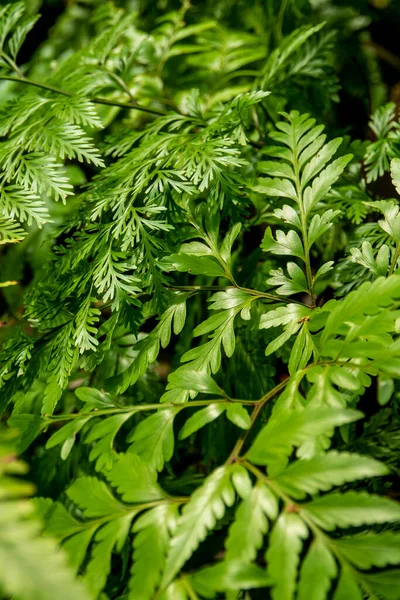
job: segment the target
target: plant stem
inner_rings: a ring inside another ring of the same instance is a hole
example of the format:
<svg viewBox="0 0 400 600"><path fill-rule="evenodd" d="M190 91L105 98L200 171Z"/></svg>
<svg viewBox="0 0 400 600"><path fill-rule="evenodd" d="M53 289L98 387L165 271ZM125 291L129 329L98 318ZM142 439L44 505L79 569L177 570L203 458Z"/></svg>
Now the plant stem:
<svg viewBox="0 0 400 600"><path fill-rule="evenodd" d="M211 404L222 404L237 403L239 404L253 406L259 402L258 400L239 400L226 398L222 399L216 399L191 401L181 405L172 403L158 404L146 404L134 406L130 406L119 408L102 409L86 413L77 413L58 415L43 415L48 421L58 421L69 420L82 417L94 417L119 413L125 413L156 410L163 408L174 408L180 411L186 408L208 406Z"/></svg>
<svg viewBox="0 0 400 600"><path fill-rule="evenodd" d="M388 276L392 275L396 267L396 265L400 255L400 243L398 243L395 249L395 251L393 259L389 269Z"/></svg>
<svg viewBox="0 0 400 600"><path fill-rule="evenodd" d="M266 298L272 300L276 302L291 303L300 304L298 305L309 306L304 303L293 299L272 294L265 292L260 291L239 286L238 285L234 286L177 286L171 285L166 288L175 291L190 292L213 291L226 291L234 289L238 289L245 292L250 295L262 298Z"/></svg>
<svg viewBox="0 0 400 600"><path fill-rule="evenodd" d="M273 294L239 286L235 286L239 289L251 295L259 297L264 298L270 299L276 302L292 303L297 304L304 306L309 306L304 303L293 299Z"/></svg>
<svg viewBox="0 0 400 600"><path fill-rule="evenodd" d="M93 103L122 108L136 110L160 116L164 116L165 113L154 109L150 109L137 104L124 103L96 97L91 98L87 98ZM6 80L21 83L43 89L61 95L69 97L74 95L71 93L49 85L34 81L24 77L6 76L1 75L0 80Z"/></svg>
<svg viewBox="0 0 400 600"><path fill-rule="evenodd" d="M180 579L182 582L185 588L190 600L199 600L199 598L196 593L193 589L189 581L186 576L182 575L181 575Z"/></svg>
<svg viewBox="0 0 400 600"><path fill-rule="evenodd" d="M239 459L239 455L245 443L250 432L257 420L259 415L266 403L280 392L286 386L289 381L289 378L276 386L271 390L264 395L260 400L256 401L254 408L250 417L251 422L249 427L237 441L233 449L226 462L228 464L232 463Z"/></svg>

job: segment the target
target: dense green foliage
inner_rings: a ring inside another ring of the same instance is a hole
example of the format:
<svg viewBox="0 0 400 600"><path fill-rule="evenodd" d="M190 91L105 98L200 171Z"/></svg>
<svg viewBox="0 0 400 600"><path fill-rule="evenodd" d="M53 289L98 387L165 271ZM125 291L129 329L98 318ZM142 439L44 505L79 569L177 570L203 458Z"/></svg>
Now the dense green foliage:
<svg viewBox="0 0 400 600"><path fill-rule="evenodd" d="M112 3L93 0L69 1L48 32L38 19L39 2L27 0L0 8L0 220L2 316L0 360L2 426L0 452L0 596L17 600L197 600L211 598L233 600L395 600L400 598L399 409L400 375L400 129L396 99L384 83L368 26L390 2L279 0L129 1ZM357 98L371 116L362 140L358 124L339 116L347 98Z"/></svg>

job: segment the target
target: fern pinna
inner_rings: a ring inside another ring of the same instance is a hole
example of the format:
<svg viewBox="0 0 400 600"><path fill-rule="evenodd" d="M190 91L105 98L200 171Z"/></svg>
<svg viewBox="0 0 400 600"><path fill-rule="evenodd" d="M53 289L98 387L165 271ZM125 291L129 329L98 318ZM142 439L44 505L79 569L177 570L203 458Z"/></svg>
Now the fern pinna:
<svg viewBox="0 0 400 600"><path fill-rule="evenodd" d="M0 233L2 248L1 406L4 419L0 448L0 594L20 600L199 600L205 598L295 600L395 600L400 598L400 505L398 501L398 404L400 368L400 215L399 211L400 175L399 128L395 103L373 105L368 141L353 140L333 122L342 71L334 61L339 43L353 44L362 64L378 68L360 41L354 13L343 13L337 3L251 2L158 3L141 2L70 2L28 61L18 59L39 25L36 2L15 2L0 10L0 76L2 91L0 114ZM383 198L374 188L382 177L391 178L392 194ZM334 29L339 15L347 27Z"/></svg>

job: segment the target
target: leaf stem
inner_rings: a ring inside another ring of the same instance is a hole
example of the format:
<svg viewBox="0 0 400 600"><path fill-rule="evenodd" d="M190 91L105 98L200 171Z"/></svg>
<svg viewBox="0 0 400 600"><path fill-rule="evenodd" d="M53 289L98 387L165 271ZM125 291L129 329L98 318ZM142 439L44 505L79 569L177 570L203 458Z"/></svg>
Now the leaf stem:
<svg viewBox="0 0 400 600"><path fill-rule="evenodd" d="M278 302L288 303L292 304L293 303L305 306L309 306L302 302L289 298L280 296L273 294L239 286L238 285L232 286L179 286L171 285L166 288L173 291L193 292L212 291L226 291L234 289L240 290L252 296L269 299Z"/></svg>
<svg viewBox="0 0 400 600"><path fill-rule="evenodd" d="M188 594L190 600L199 600L199 598L196 593L193 589L189 581L185 575L181 575L180 578Z"/></svg>
<svg viewBox="0 0 400 600"><path fill-rule="evenodd" d="M388 276L392 275L394 271L398 260L400 255L400 244L399 242L396 246L394 255L390 267L388 274Z"/></svg>
<svg viewBox="0 0 400 600"><path fill-rule="evenodd" d="M112 101L102 98L94 97L90 97L87 99L94 103L99 104L127 109L131 109L159 116L165 116L164 112L144 107L138 104L124 103L116 101ZM64 90L55 87L50 85L34 81L25 77L8 76L0 75L0 80L5 80L12 81L29 85L64 96L71 97L73 94Z"/></svg>
<svg viewBox="0 0 400 600"><path fill-rule="evenodd" d="M237 403L239 404L253 406L259 402L258 400L238 400L225 397L224 399L216 399L192 401L182 404L164 403L166 404L146 404L134 406L129 406L121 408L115 408L95 410L91 412L82 412L59 415L43 415L43 417L50 421L58 421L69 420L84 417L95 417L105 415L110 415L114 414L156 410L166 408L174 408L178 411L182 410L186 408L207 406L211 404L222 404Z"/></svg>
<svg viewBox="0 0 400 600"><path fill-rule="evenodd" d="M249 427L242 435L237 441L233 449L226 462L227 465L238 460L241 451L247 439L250 432L257 420L259 415L266 403L280 392L286 386L290 379L288 378L276 386L271 390L265 394L262 398L256 401L254 408L250 417L251 422Z"/></svg>

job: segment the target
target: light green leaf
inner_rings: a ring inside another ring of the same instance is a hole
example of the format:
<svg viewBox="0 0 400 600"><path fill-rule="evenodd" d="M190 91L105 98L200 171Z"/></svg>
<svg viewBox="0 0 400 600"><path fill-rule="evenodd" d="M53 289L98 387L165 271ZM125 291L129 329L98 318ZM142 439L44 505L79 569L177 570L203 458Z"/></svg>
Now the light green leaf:
<svg viewBox="0 0 400 600"><path fill-rule="evenodd" d="M297 200L297 196L295 188L292 183L284 179L276 178L258 178L258 184L251 187L252 190L270 196L274 196L283 197L291 199L295 201Z"/></svg>
<svg viewBox="0 0 400 600"><path fill-rule="evenodd" d="M337 568L334 558L324 543L320 538L316 538L313 542L303 562L299 579L297 600L325 600L325 599L330 588L332 579L336 576Z"/></svg>
<svg viewBox="0 0 400 600"><path fill-rule="evenodd" d="M99 529L96 534L94 540L95 544L92 552L91 559L88 564L85 572L84 579L87 583L89 588L96 597L104 587L111 569L111 558L112 552L121 534L124 530L127 521L129 526L131 515L123 519L119 519L108 523Z"/></svg>
<svg viewBox="0 0 400 600"><path fill-rule="evenodd" d="M132 442L129 451L137 455L151 468L161 471L165 463L171 459L174 449L174 438L173 425L178 409L169 408L165 409L161 409L154 414L140 422L134 430L132 434L127 438L127 442Z"/></svg>
<svg viewBox="0 0 400 600"><path fill-rule="evenodd" d="M251 425L251 421L250 416L246 409L238 402L233 403L229 403L227 407L226 414L227 418L232 422L239 427L243 429L248 429Z"/></svg>
<svg viewBox="0 0 400 600"><path fill-rule="evenodd" d="M399 600L400 578L400 569L392 569L365 575L363 577L375 593L387 600Z"/></svg>
<svg viewBox="0 0 400 600"><path fill-rule="evenodd" d="M179 434L179 439L184 439L188 437L193 433L216 419L226 410L227 406L224 404L217 404L213 403L198 411L187 420L185 424L182 428Z"/></svg>
<svg viewBox="0 0 400 600"><path fill-rule="evenodd" d="M400 158L393 158L391 162L391 175L393 183L398 193L400 194Z"/></svg>
<svg viewBox="0 0 400 600"><path fill-rule="evenodd" d="M262 483L257 483L252 490L250 495L243 500L236 513L234 521L230 528L226 542L226 561L238 560L244 562L250 562L255 559L257 552L262 546L263 538L268 529L268 518L275 519L278 511L278 504L276 498L268 488Z"/></svg>
<svg viewBox="0 0 400 600"><path fill-rule="evenodd" d="M363 595L354 577L354 572L344 565L343 564L338 585L332 600L363 600Z"/></svg>
<svg viewBox="0 0 400 600"><path fill-rule="evenodd" d="M266 587L271 582L264 569L256 565L243 563L239 561L225 561L212 566L204 568L192 575L191 580L196 590L200 593L209 593L210 590L217 591L233 590L237 591L249 589Z"/></svg>
<svg viewBox="0 0 400 600"><path fill-rule="evenodd" d="M268 566L267 573L273 582L272 593L273 600L292 600L294 596L298 568L303 542L308 536L308 532L307 528L299 516L294 513L285 512L280 515L271 533L269 547L266 556Z"/></svg>
<svg viewBox="0 0 400 600"><path fill-rule="evenodd" d="M124 502L133 503L145 503L165 498L165 494L157 484L156 472L136 454L130 453L119 455L111 470L105 472L105 476L110 483L116 490Z"/></svg>
<svg viewBox="0 0 400 600"><path fill-rule="evenodd" d="M305 498L307 494L314 495L321 491L327 491L333 487L342 485L347 482L388 474L388 469L384 464L370 457L344 452L340 453L334 450L324 454L320 454L308 459L298 460L287 467L276 479L283 490L289 495L297 499Z"/></svg>
<svg viewBox="0 0 400 600"><path fill-rule="evenodd" d="M276 239L274 239L270 228L267 228L261 246L262 250L280 255L292 255L304 260L304 252L303 245L299 236L294 230L289 230L287 234L280 230L276 230Z"/></svg>
<svg viewBox="0 0 400 600"><path fill-rule="evenodd" d="M218 519L222 519L227 506L232 506L235 499L235 493L231 481L232 467L226 466L217 469L206 479L202 486L193 493L188 503L184 506L182 514L178 521L177 528L172 540L161 585L165 587L169 584L198 546L205 538L209 530L214 527Z"/></svg>
<svg viewBox="0 0 400 600"><path fill-rule="evenodd" d="M133 527L134 538L133 543L133 561L129 583L128 600L153 600L155 590L159 583L165 564L170 535L175 526L177 514L177 506L171 505L161 505L147 511L136 520Z"/></svg>
<svg viewBox="0 0 400 600"><path fill-rule="evenodd" d="M307 187L304 192L304 208L308 214L320 200L327 194L331 187L337 180L353 157L353 154L347 154L335 160L323 170L317 178L313 181L312 185Z"/></svg>
<svg viewBox="0 0 400 600"><path fill-rule="evenodd" d="M131 418L132 414L128 412L114 415L96 422L89 431L84 440L86 444L91 444L95 442L90 451L89 458L92 461L96 461L96 470L101 471L105 468L110 469L112 466L117 456L114 446L114 440L124 423Z"/></svg>
<svg viewBox="0 0 400 600"><path fill-rule="evenodd" d="M182 272L188 272L194 275L203 275L213 277L226 277L226 273L217 261L213 257L203 256L197 256L193 254L176 254L163 258L159 263L166 271L176 270Z"/></svg>
<svg viewBox="0 0 400 600"><path fill-rule="evenodd" d="M317 498L306 504L303 507L318 526L329 531L342 526L342 528L367 524L393 522L400 520L400 504L397 503L387 498L361 492L350 491L343 493L331 493L321 497Z"/></svg>
<svg viewBox="0 0 400 600"><path fill-rule="evenodd" d="M388 565L395 565L400 564L400 534L395 532L387 532L377 533L371 532L349 538L337 539L334 543L344 557L358 568L366 570L374 566L379 567L384 567Z"/></svg>
<svg viewBox="0 0 400 600"><path fill-rule="evenodd" d="M93 526L88 528L86 523L85 525L85 529L67 538L64 542L62 546L64 550L68 555L69 560L69 564L76 575L85 558L89 553L89 546L95 533L99 526L99 524L95 522Z"/></svg>
<svg viewBox="0 0 400 600"><path fill-rule="evenodd" d="M311 336L308 331L307 327L303 325L300 330L293 345L288 366L289 374L292 375L297 371L304 368L309 361L313 352L314 346Z"/></svg>
<svg viewBox="0 0 400 600"><path fill-rule="evenodd" d="M89 403L100 408L105 407L115 406L109 394L94 388L81 386L75 390L75 395L83 402Z"/></svg>
<svg viewBox="0 0 400 600"><path fill-rule="evenodd" d="M350 410L322 407L318 408L308 408L302 411L294 411L285 415L281 414L272 416L266 426L261 430L247 455L248 459L257 464L268 465L270 475L279 473L285 466L294 446L298 447L322 434L332 435L335 427L349 423L360 418L362 414L356 411Z"/></svg>
<svg viewBox="0 0 400 600"><path fill-rule="evenodd" d="M72 570L68 569L65 555L51 538L39 537L40 529L36 523L22 522L18 524L9 519L8 523L1 523L0 552L0 578L2 590L6 595L25 600L85 600L91 600L92 596L88 592L85 586L74 578Z"/></svg>
<svg viewBox="0 0 400 600"><path fill-rule="evenodd" d="M166 389L177 388L195 391L220 396L224 395L222 391L211 376L205 371L198 371L181 368L170 374L168 379L169 383Z"/></svg>
<svg viewBox="0 0 400 600"><path fill-rule="evenodd" d="M105 483L94 477L80 477L68 488L67 493L68 497L80 508L85 516L89 518L99 517L119 513L123 511L123 507L114 497Z"/></svg>
<svg viewBox="0 0 400 600"><path fill-rule="evenodd" d="M48 440L46 444L46 448L51 448L63 443L61 453L61 457L64 461L68 456L76 439L76 436L84 426L91 418L92 415L78 419L75 419L54 433Z"/></svg>
<svg viewBox="0 0 400 600"><path fill-rule="evenodd" d="M25 451L31 444L42 432L48 425L48 420L44 417L32 414L14 414L8 420L8 425L19 431L19 435L13 441L13 446L16 452L20 453Z"/></svg>
<svg viewBox="0 0 400 600"><path fill-rule="evenodd" d="M323 148L315 155L311 159L305 166L302 174L301 183L302 188L304 188L308 182L318 174L325 166L331 159L335 154L342 142L342 138L337 138L332 140L323 146Z"/></svg>

